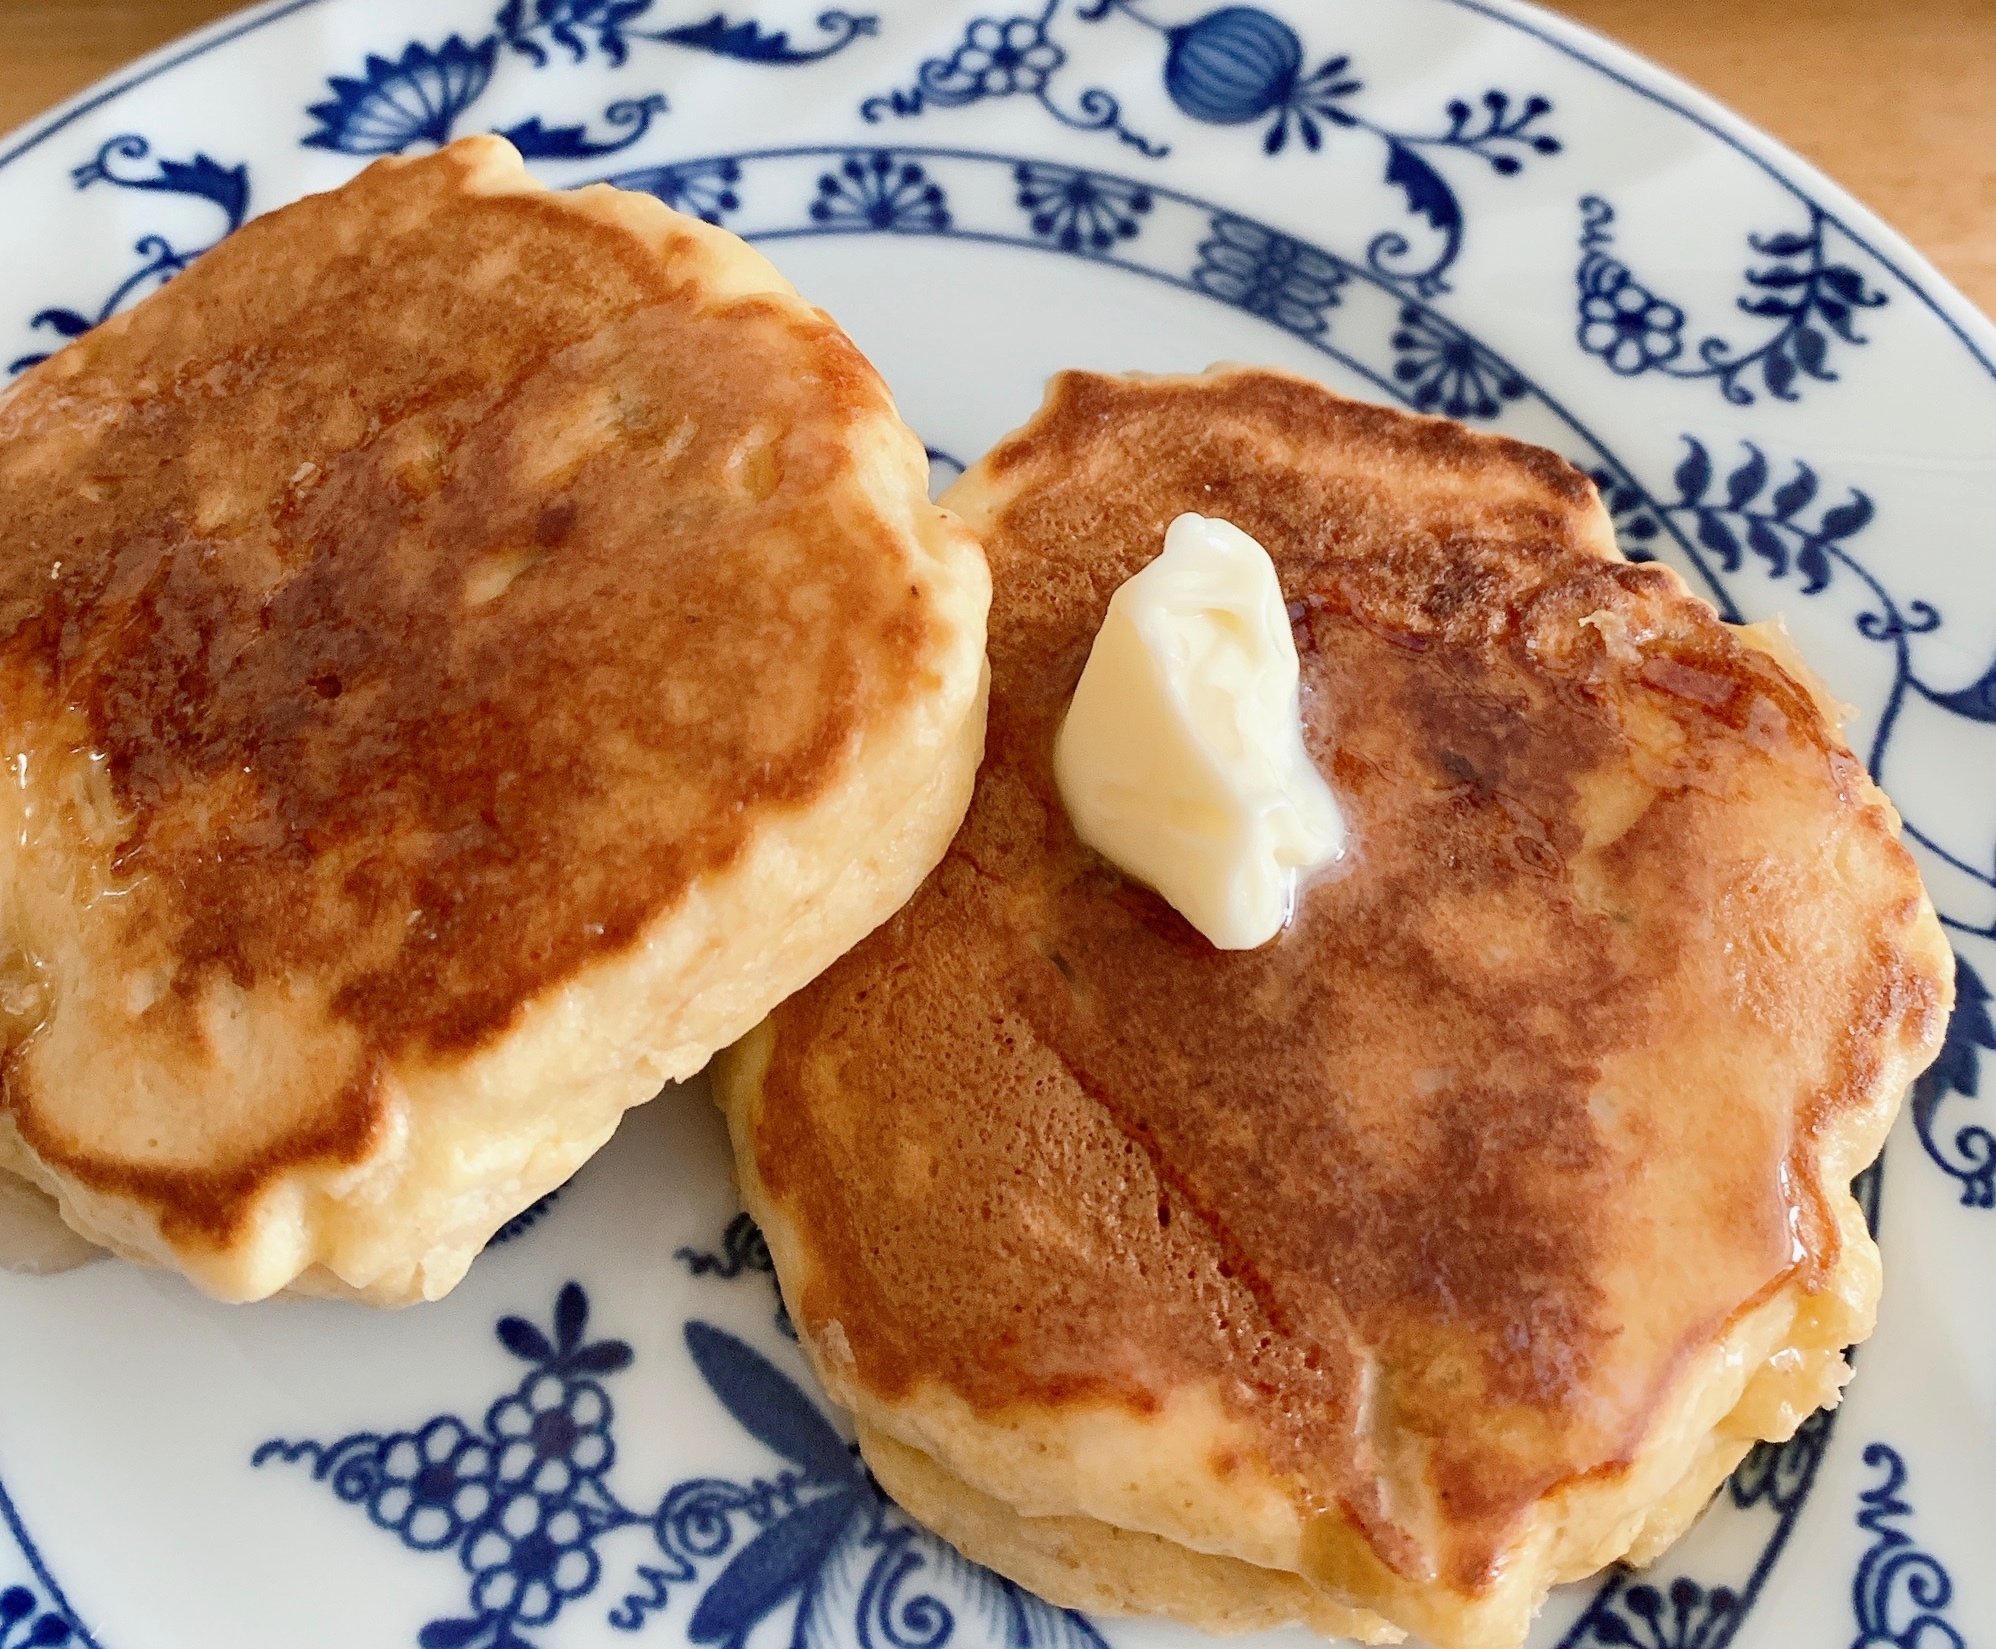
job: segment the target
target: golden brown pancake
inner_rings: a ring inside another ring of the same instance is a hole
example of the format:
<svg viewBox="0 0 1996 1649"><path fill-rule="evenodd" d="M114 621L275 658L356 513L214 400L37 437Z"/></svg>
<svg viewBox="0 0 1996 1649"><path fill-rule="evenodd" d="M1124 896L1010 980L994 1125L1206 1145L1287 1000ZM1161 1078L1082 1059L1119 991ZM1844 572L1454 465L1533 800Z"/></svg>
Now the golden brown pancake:
<svg viewBox="0 0 1996 1649"><path fill-rule="evenodd" d="M927 500L925 454L853 343L743 242L637 194L545 191L502 140L473 138L420 161L380 161L348 186L255 221L151 299L31 371L0 399L0 751L13 778L0 801L0 1162L55 1194L78 1231L240 1300L292 1286L398 1303L447 1291L496 1226L573 1172L633 1105L693 1071L898 905L939 857L964 807L981 743L985 572L974 540Z"/></svg>
<svg viewBox="0 0 1996 1649"><path fill-rule="evenodd" d="M882 1481L966 1550L1059 1600L1227 1627L1325 1616L1295 1599L1298 1580L1366 1637L1410 1630L1450 1649L1518 1644L1548 1587L1674 1539L1756 1438L1784 1438L1848 1378L1841 1350L1872 1327L1878 1257L1847 1187L1877 1152L1909 1079L1933 1057L1951 1001L1951 958L1897 825L1810 683L1771 656L1785 637L1728 628L1665 567L1625 563L1591 483L1548 451L1340 398L1298 377L1240 369L1187 378L1057 377L1038 416L974 466L947 497L985 543L994 585L988 751L962 832L915 899L717 1066L746 1202L766 1233L792 1315ZM1353 827L1346 862L1305 888L1290 928L1258 951L1223 952L1076 839L1050 770L1055 734L1113 590L1154 556L1181 511L1226 518L1266 545L1280 574L1301 662L1306 744Z"/></svg>

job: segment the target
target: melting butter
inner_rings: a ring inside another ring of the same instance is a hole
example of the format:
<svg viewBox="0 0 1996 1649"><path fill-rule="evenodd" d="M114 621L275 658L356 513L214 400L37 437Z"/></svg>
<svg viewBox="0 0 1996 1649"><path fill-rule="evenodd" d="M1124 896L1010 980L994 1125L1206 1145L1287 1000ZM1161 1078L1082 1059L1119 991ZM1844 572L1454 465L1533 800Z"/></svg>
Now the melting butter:
<svg viewBox="0 0 1996 1649"><path fill-rule="evenodd" d="M1230 523L1187 512L1170 523L1161 554L1116 590L1057 738L1054 765L1062 800L1083 841L1168 900L1219 949L1252 949L1275 937L1290 917L1299 875L1341 857L1346 830L1337 803L1302 745L1298 660L1273 562L1262 545Z"/></svg>

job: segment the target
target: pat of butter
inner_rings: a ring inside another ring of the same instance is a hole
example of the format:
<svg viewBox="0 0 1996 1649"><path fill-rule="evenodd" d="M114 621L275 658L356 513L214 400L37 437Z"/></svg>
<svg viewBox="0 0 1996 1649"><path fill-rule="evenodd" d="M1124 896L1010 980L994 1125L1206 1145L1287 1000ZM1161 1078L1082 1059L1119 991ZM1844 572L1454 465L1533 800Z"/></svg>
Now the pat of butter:
<svg viewBox="0 0 1996 1649"><path fill-rule="evenodd" d="M1057 739L1053 767L1064 804L1083 841L1168 900L1219 949L1252 949L1275 937L1291 915L1298 875L1341 856L1345 831L1339 808L1302 744L1298 659L1273 562L1261 545L1230 523L1187 513L1170 523L1162 553L1115 591Z"/></svg>

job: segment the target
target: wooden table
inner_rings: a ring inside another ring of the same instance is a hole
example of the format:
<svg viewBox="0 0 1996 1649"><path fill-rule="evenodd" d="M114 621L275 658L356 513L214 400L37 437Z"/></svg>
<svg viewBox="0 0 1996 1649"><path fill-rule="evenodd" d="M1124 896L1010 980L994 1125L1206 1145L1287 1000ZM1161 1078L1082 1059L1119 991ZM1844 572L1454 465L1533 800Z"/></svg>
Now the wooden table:
<svg viewBox="0 0 1996 1649"><path fill-rule="evenodd" d="M1908 235L1984 311L1996 316L1996 0L1557 0L1557 9L1625 42L1705 88L1839 179ZM145 50L238 8L236 0L0 0L0 132L14 127Z"/></svg>

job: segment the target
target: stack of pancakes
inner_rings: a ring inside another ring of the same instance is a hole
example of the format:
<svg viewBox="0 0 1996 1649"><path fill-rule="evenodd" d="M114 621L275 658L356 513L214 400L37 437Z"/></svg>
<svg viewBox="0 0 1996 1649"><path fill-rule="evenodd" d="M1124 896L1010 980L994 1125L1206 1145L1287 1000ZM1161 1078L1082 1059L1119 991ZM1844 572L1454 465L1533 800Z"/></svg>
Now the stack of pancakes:
<svg viewBox="0 0 1996 1649"><path fill-rule="evenodd" d="M1237 1631L1292 1620L1364 1640L1515 1645L1549 1586L1675 1539L1746 1450L1835 1399L1876 1308L1878 1258L1848 1191L1942 1034L1952 963L1888 805L1843 743L1833 705L1775 629L1729 629L1668 570L1624 562L1592 484L1553 454L1250 369L1179 378L1059 377L1040 413L930 506L921 447L851 342L740 241L638 196L540 191L502 142L482 138L273 214L0 395L0 723L15 780L0 801L0 1164L50 1193L84 1235L238 1300L299 1288L398 1303L449 1289L494 1227L571 1173L633 1105L732 1042L716 1069L741 1179L810 1357L887 1491L966 1552L1059 1602ZM1301 661L1305 745L1352 825L1351 849L1261 950L1225 953L1077 839L1051 775L1054 738L1109 600L1186 510L1234 522L1271 552Z"/></svg>
<svg viewBox="0 0 1996 1649"><path fill-rule="evenodd" d="M1236 370L1192 378L1059 377L1040 413L945 495L983 542L992 573L988 750L964 828L915 899L723 1058L718 1075L747 1204L764 1229L804 1344L886 1489L967 1552L1061 1603L1239 1631L1299 1618L1330 1634L1491 1647L1519 1642L1548 1587L1674 1540L1756 1439L1786 1437L1848 1378L1842 1350L1872 1327L1879 1259L1848 1185L1878 1151L1907 1082L1932 1057L1950 1001L1951 958L1888 805L1839 737L1834 709L1776 631L1729 629L1667 569L1623 561L1592 483L1550 452L1346 400L1286 374ZM1110 598L1184 510L1227 518L1269 549L1289 605L1301 668L1306 745L1353 828L1346 862L1304 891L1288 931L1256 952L1224 953L1077 839L1052 775L1053 740Z"/></svg>

